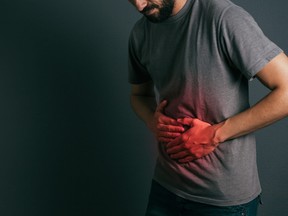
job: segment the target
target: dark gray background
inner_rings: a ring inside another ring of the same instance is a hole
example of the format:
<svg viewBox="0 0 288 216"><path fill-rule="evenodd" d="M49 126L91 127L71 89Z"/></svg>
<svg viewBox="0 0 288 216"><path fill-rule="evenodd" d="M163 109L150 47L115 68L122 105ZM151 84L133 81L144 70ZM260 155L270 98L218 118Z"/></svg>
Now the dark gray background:
<svg viewBox="0 0 288 216"><path fill-rule="evenodd" d="M143 124L132 112L129 105L129 86L127 82L127 39L132 25L140 17L127 1L95 0L2 0L0 4L0 188L0 216L63 216L67 215L128 216L142 216L145 210L156 154L155 142ZM287 133L288 119L257 132L258 142L258 160L263 189L263 200L264 204L261 208L260 216L288 216L288 161L287 157L288 149ZM253 15L266 34L284 50L288 52L287 0L258 0L234 0ZM251 86L251 104L266 94L267 90L260 85L258 81L252 81Z"/></svg>

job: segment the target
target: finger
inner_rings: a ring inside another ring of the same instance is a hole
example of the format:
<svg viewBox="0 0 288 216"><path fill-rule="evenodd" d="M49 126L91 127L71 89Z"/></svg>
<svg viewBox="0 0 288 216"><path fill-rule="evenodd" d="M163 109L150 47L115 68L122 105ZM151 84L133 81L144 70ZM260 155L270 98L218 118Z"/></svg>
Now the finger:
<svg viewBox="0 0 288 216"><path fill-rule="evenodd" d="M167 106L168 102L167 100L164 100L160 102L156 109L156 112L161 112L162 113L163 112L165 107Z"/></svg>
<svg viewBox="0 0 288 216"><path fill-rule="evenodd" d="M177 122L183 124L181 125L193 126L194 118L190 118L186 117L185 118L179 119L177 119Z"/></svg>
<svg viewBox="0 0 288 216"><path fill-rule="evenodd" d="M184 133L182 134L178 137L176 138L171 142L167 144L167 148L172 148L170 147L177 146L181 145L185 147L187 147L188 146L189 148L189 143L187 141L191 138L186 134Z"/></svg>
<svg viewBox="0 0 288 216"><path fill-rule="evenodd" d="M171 148L175 146L181 145L182 143L181 139L177 138L175 138L172 142L168 143L166 147L167 147L167 149Z"/></svg>
<svg viewBox="0 0 288 216"><path fill-rule="evenodd" d="M181 151L175 154L171 154L170 157L172 159L182 159L187 157L188 155L189 157L189 152L185 151Z"/></svg>
<svg viewBox="0 0 288 216"><path fill-rule="evenodd" d="M186 163L191 162L197 159L198 158L196 158L192 156L188 156L186 157L177 161L180 163Z"/></svg>
<svg viewBox="0 0 288 216"><path fill-rule="evenodd" d="M158 124L157 127L157 129L161 131L174 132L179 132L181 133L185 131L183 126L168 125L162 124Z"/></svg>
<svg viewBox="0 0 288 216"><path fill-rule="evenodd" d="M159 137L158 136L157 141L163 144L166 144L174 140L173 139L173 138Z"/></svg>
<svg viewBox="0 0 288 216"><path fill-rule="evenodd" d="M180 133L174 132L176 133L172 132L161 132L161 131L157 134L158 136L158 137L173 138L173 139L180 136L182 134Z"/></svg>
<svg viewBox="0 0 288 216"><path fill-rule="evenodd" d="M182 151L186 151L185 150L182 146L173 146L175 147L167 148L166 151L168 154L175 154Z"/></svg>
<svg viewBox="0 0 288 216"><path fill-rule="evenodd" d="M189 152L192 157L193 155L194 160L195 159L201 158L211 153L214 149L212 148L205 148L201 146L194 146L194 147L189 149Z"/></svg>
<svg viewBox="0 0 288 216"><path fill-rule="evenodd" d="M182 127L184 127L180 124L182 123L176 122L178 121L174 119L163 114L159 117L159 121L161 124L170 125Z"/></svg>

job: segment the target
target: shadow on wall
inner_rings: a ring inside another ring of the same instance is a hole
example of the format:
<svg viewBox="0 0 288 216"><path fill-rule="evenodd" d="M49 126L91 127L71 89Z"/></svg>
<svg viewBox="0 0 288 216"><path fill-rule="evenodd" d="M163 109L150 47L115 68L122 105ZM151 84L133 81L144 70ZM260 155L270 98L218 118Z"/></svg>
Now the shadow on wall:
<svg viewBox="0 0 288 216"><path fill-rule="evenodd" d="M150 178L152 170L144 166L145 162L153 164L153 160L149 159L150 151L149 147L138 147L134 143L136 139L130 129L142 126L131 125L137 121L129 106L126 64L127 60L126 51L129 25L126 18L112 17L118 13L114 11L106 12L111 6L109 2L103 4L96 1L38 1L34 0L14 1L1 1L0 11L1 28L0 41L0 96L1 102L0 171L0 214L4 216L47 215L100 215L113 215L122 211L124 216L143 210ZM138 195L133 194L139 187L144 189ZM123 196L130 196L132 201L124 200ZM126 207L128 201L132 206L129 211ZM119 23L124 26L121 32ZM139 135L146 137L145 133Z"/></svg>
<svg viewBox="0 0 288 216"><path fill-rule="evenodd" d="M129 32L138 15L127 2L60 0L41 1L33 0L5 0L0 2L0 98L1 102L0 111L0 184L0 216L28 216L100 215L106 216L117 215L134 216L142 215L145 209L156 153L155 144L143 123L138 120L129 107L129 86L127 81L126 54ZM277 203L279 199L287 201L283 184L288 179L284 171L287 167L284 160L286 151L285 134L279 131L287 126L287 121L282 121L286 125L277 131L266 129L265 134L280 134L279 142L273 146L281 146L285 149L273 148L274 153L282 155L275 160L270 157L271 148L259 146L259 161L260 167L264 189L265 213L275 209L274 204L283 212L288 212L286 202ZM253 98L260 92L258 86L252 86ZM278 45L286 44L286 37L277 39ZM240 4L253 5L261 2L241 1ZM270 186L271 176L281 176L279 181L274 180ZM261 212L261 216L272 215ZM269 34L274 38L274 34L272 30ZM270 23L263 29L269 29ZM279 32L278 26L272 26Z"/></svg>

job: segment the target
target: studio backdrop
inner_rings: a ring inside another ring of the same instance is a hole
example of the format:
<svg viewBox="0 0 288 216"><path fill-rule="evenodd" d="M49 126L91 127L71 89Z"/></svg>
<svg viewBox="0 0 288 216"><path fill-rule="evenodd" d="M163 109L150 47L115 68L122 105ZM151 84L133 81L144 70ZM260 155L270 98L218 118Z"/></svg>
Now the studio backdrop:
<svg viewBox="0 0 288 216"><path fill-rule="evenodd" d="M127 44L129 33L136 20L140 17L128 1L93 0L3 0L0 3L0 189L0 216L7 216L123 216L142 216L145 212L155 160L157 156L155 140L143 124L132 111L129 104L129 87L127 72ZM260 216L288 216L288 156L288 118L258 132L258 163L263 191L263 205L260 209ZM287 0L233 0L250 12L268 37L288 53ZM250 83L251 105L269 92L256 79Z"/></svg>

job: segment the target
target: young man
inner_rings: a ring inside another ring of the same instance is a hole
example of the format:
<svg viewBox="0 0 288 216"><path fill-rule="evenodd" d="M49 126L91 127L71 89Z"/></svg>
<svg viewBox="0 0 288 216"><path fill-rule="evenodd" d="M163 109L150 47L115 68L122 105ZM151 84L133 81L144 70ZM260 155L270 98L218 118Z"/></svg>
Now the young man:
<svg viewBox="0 0 288 216"><path fill-rule="evenodd" d="M253 19L246 11L227 0L129 0L144 15L135 25L129 38L129 80L132 85L131 96L131 104L137 115L142 119L155 135L159 143L159 152L146 215L183 215L208 216L243 215L256 216L261 190L257 172L255 139L252 132L268 125L288 115L288 61L284 52L266 37ZM272 91L268 95L251 108L249 105L248 90L248 81L256 77ZM159 94L160 102L157 106L154 91L155 86Z"/></svg>

